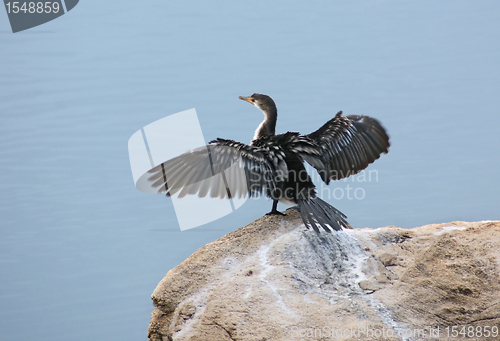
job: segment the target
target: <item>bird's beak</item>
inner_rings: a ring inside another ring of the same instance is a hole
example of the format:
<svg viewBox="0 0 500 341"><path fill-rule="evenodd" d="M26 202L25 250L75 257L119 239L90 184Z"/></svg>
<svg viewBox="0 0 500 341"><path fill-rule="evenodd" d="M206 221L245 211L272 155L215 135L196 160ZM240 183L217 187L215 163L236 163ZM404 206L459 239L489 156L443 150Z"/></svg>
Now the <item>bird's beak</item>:
<svg viewBox="0 0 500 341"><path fill-rule="evenodd" d="M252 104L254 104L254 102L253 98L250 97L252 96L247 97L241 96L237 97L242 100L246 101Z"/></svg>

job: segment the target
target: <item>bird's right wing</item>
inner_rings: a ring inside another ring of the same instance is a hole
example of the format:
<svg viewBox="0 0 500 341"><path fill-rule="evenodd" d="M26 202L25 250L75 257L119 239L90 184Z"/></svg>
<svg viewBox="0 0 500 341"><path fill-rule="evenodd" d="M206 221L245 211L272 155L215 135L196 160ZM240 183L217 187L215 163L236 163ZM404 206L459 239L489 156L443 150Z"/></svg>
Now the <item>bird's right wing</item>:
<svg viewBox="0 0 500 341"><path fill-rule="evenodd" d="M316 168L322 179L328 184L331 179L336 180L348 177L359 172L380 157L380 153L387 153L390 145L387 133L377 120L366 116L353 115L345 116L340 112L334 117L313 133L299 137L293 148L300 154L303 159Z"/></svg>
<svg viewBox="0 0 500 341"><path fill-rule="evenodd" d="M256 196L267 190L272 191L276 188L276 171L280 170L287 174L286 163L282 160L270 158L266 149L248 145L230 140L217 139L204 146L178 156L163 163L150 170L151 175L148 179L159 193L165 193L168 197L179 192L178 197L183 197L188 194L196 194L200 197L206 196L224 198Z"/></svg>

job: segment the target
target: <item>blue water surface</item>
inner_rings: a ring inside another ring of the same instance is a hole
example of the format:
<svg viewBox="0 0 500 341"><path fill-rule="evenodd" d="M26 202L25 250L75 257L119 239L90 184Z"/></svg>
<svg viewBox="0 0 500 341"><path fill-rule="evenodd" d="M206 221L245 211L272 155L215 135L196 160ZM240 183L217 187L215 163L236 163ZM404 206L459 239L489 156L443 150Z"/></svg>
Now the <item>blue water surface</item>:
<svg viewBox="0 0 500 341"><path fill-rule="evenodd" d="M370 181L348 180L329 185L333 188L362 188L364 197L328 201L348 215L351 226L372 228L393 225L405 228L457 220L499 220L500 116L500 3L496 1L363 1L253 2L159 1L143 2L124 0L118 2L86 0L62 17L38 27L12 35L6 13L0 10L0 328L1 340L145 340L152 306L150 295L164 274L201 246L262 216L272 205L267 199L251 200L233 214L199 228L180 232L170 199L135 190L128 160L127 141L134 132L157 119L195 107L207 141L219 136L249 143L263 114L237 97L258 92L273 96L279 108L278 131L312 132L342 109L347 114L364 114L379 118L391 136L391 150L369 167L379 175Z"/></svg>

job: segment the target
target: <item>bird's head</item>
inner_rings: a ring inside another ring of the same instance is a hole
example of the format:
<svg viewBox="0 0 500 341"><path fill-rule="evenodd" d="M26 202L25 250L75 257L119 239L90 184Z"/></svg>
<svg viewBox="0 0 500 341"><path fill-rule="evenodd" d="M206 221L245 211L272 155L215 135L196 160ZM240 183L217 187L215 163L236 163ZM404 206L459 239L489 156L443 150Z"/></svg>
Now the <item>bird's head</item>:
<svg viewBox="0 0 500 341"><path fill-rule="evenodd" d="M252 104L258 108L266 114L276 112L276 106L274 102L271 97L261 94L255 93L252 95L247 97L241 96L239 96L239 99L246 101Z"/></svg>

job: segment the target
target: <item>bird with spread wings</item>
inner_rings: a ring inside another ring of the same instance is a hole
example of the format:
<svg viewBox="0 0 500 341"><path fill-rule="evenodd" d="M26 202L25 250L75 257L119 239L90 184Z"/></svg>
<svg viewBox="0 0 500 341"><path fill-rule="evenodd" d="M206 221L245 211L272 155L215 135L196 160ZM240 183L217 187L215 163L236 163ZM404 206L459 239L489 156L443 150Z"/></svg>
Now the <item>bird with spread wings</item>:
<svg viewBox="0 0 500 341"><path fill-rule="evenodd" d="M321 227L328 232L350 227L344 214L317 196L315 186L305 168L304 161L314 167L323 181L327 184L332 180L338 180L358 173L380 157L381 153L387 153L390 145L386 131L376 119L367 116L351 115L345 116L339 112L315 132L305 135L294 132L275 134L277 118L277 109L275 103L269 96L256 93L247 97L238 97L258 107L264 114L265 118L258 128L250 145L231 140L218 138L203 146L173 158L153 168L149 180L159 193L164 193L168 196L176 194L181 198L188 194L218 198L255 197L263 194L273 200L272 210L268 214L284 214L277 210L278 202L291 205L296 204L306 228L313 228L317 233Z"/></svg>

